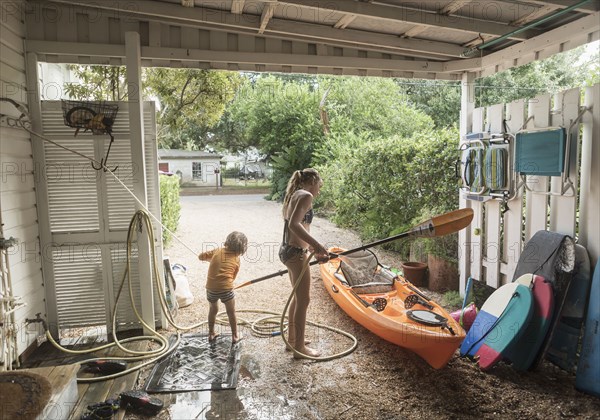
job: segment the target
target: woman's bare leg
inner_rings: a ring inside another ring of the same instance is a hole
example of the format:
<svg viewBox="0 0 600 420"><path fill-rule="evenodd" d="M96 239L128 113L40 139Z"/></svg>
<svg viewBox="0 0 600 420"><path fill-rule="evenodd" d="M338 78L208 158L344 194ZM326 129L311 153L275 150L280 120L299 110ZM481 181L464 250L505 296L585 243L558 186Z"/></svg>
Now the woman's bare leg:
<svg viewBox="0 0 600 420"><path fill-rule="evenodd" d="M301 279L297 280L306 263L307 255L303 254L301 258L294 259L286 264L289 269L293 286L297 281L301 282L295 292L294 299L294 311L290 311L289 337L294 338L289 342L294 344L294 348L299 352L311 356L319 356L320 354L317 350L307 347L305 338L306 318L308 307L310 300L310 269L308 266Z"/></svg>

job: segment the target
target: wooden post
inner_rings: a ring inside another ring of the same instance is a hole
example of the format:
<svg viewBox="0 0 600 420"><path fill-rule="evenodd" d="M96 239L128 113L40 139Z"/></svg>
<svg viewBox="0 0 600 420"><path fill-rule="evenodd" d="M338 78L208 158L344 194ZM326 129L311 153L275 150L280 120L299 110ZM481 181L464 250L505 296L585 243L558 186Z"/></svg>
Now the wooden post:
<svg viewBox="0 0 600 420"><path fill-rule="evenodd" d="M144 133L142 91L141 66L141 49L139 32L126 32L125 37L127 85L128 93L131 152L133 167L133 191L137 198L143 205L136 201L136 209L148 208L147 197L146 172L144 145ZM144 322L153 328L155 327L154 312L153 290L150 251L147 240L148 232L138 232L138 255L141 308L141 315ZM144 327L144 334L150 333ZM156 167L149 170L158 170Z"/></svg>
<svg viewBox="0 0 600 420"><path fill-rule="evenodd" d="M52 242L52 236L50 228L50 213L41 209L47 209L48 197L48 189L45 174L45 150L43 141L38 138L32 138L31 141L34 166L34 178L37 208L37 213L41 255L42 271L44 283L46 306L46 319L49 331L55 339L59 339L58 320L58 313L54 272L54 266L50 246ZM32 130L37 133L43 133L38 64L37 54L29 52L26 56L26 69L28 96L27 100L32 124Z"/></svg>
<svg viewBox="0 0 600 420"><path fill-rule="evenodd" d="M462 77L461 94L461 101L460 124L459 128L461 138L467 134L472 128L472 116L475 104L474 83L475 77L475 73L464 72ZM471 239L470 227L459 231L459 272L460 276L459 291L461 295L464 295L466 280L471 273L470 269L471 249L470 243ZM461 197L459 199L459 208L465 208L470 207L470 202Z"/></svg>
<svg viewBox="0 0 600 420"><path fill-rule="evenodd" d="M600 160L596 157L600 156L600 83L586 89L584 103L585 107L593 107L591 112L587 111L582 120L583 128L581 163L581 179L580 224L579 235L580 243L587 248L593 267L597 263L600 252L600 228L597 221L597 204L600 199L600 187L597 181L600 177Z"/></svg>

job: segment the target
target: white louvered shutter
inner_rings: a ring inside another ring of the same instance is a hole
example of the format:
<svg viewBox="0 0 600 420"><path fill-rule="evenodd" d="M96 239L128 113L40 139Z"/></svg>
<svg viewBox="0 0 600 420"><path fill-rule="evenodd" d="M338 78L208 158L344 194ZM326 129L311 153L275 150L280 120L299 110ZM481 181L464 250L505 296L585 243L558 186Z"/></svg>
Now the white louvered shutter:
<svg viewBox="0 0 600 420"><path fill-rule="evenodd" d="M46 293L55 293L57 308L47 308L57 311L59 330L72 327L107 326L108 332L112 329L111 316L125 267L127 230L136 208L134 198L108 173L94 170L86 159L45 142L45 177L48 188L47 210L50 216L52 239L51 244L43 244L42 249L49 248L52 259L55 290ZM81 132L74 137L75 129L64 125L60 101L43 101L42 110L44 135L54 141L100 161L104 157L110 142L109 135L96 136ZM118 102L119 110L113 128L114 141L106 164L110 169L118 165L117 175L129 189L133 191L133 172L132 161L128 120L128 103ZM154 103L144 103L145 137L145 154L147 173L147 193L149 209L160 219ZM140 326L129 299L129 289L126 285L119 300L117 314L117 330L136 328ZM137 263L137 244L133 244L131 277L134 299L140 312L140 287ZM162 260L162 244L159 228L155 222L156 242L155 247Z"/></svg>

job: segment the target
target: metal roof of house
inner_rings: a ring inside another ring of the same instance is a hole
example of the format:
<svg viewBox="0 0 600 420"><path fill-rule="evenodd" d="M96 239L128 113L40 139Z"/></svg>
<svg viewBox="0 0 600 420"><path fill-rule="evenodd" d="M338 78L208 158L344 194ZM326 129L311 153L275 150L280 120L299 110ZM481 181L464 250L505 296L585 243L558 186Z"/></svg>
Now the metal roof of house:
<svg viewBox="0 0 600 420"><path fill-rule="evenodd" d="M174 149L158 149L158 155L159 159L204 159L208 158L221 159L222 155L217 154L208 152L200 151L193 151Z"/></svg>
<svg viewBox="0 0 600 420"><path fill-rule="evenodd" d="M142 65L212 69L306 73L313 74L321 73L345 75L459 79L464 72L472 72L481 76L530 62L598 39L600 34L600 1L562 0L545 1L529 0L497 0L493 1L449 0L400 1L396 0L285 0L275 1L225 0L212 1L186 0L121 0L99 1L71 0L29 0L26 12L28 33L27 50L38 53L40 61L122 65L125 60L125 31L140 32L142 51Z"/></svg>

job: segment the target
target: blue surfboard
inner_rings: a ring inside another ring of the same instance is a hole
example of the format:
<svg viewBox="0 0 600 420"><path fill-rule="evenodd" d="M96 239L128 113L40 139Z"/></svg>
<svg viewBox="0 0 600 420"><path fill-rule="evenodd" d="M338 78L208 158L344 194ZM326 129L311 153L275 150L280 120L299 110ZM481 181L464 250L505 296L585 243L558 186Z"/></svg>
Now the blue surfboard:
<svg viewBox="0 0 600 420"><path fill-rule="evenodd" d="M575 387L580 391L600 397L600 296L600 264L596 263L592 282L582 344L582 349L577 368Z"/></svg>
<svg viewBox="0 0 600 420"><path fill-rule="evenodd" d="M585 310L588 303L591 281L591 275L589 255L585 247L576 243L575 250L575 264L574 275L569 287L558 322L554 330L550 344L546 354L546 359L566 371L575 373L577 361L577 353L582 333L582 328L585 317Z"/></svg>

